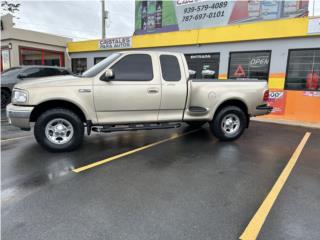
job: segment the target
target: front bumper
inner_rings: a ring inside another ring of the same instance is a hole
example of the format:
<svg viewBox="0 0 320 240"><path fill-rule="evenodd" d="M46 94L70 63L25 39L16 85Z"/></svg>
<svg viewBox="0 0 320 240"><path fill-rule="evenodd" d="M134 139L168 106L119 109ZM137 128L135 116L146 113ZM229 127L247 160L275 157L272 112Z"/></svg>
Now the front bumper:
<svg viewBox="0 0 320 240"><path fill-rule="evenodd" d="M6 113L8 118L9 124L13 125L25 130L29 130L30 128L30 117L31 113L34 108L35 107L27 106L18 106L11 104L9 104L6 109Z"/></svg>

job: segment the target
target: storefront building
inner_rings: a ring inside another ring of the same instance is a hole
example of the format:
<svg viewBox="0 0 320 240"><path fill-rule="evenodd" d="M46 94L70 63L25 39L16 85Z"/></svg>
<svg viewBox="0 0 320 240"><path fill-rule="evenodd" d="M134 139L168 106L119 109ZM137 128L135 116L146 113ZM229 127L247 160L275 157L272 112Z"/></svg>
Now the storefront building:
<svg viewBox="0 0 320 240"><path fill-rule="evenodd" d="M182 52L186 56L189 68L197 72L197 77L201 78L201 70L215 70L215 77L223 80L229 78L237 79L254 78L267 80L270 90L270 105L274 106L274 112L265 118L292 120L313 123L320 123L320 31L309 26L315 19L306 16L296 18L287 18L222 26L218 27L135 35L132 36L130 47L125 50L135 49ZM91 41L72 42L68 43L68 50L72 59L72 70L79 73L84 71L115 51L120 51L112 46L106 48L101 46L101 40L89 40ZM124 42L120 38L112 41Z"/></svg>
<svg viewBox="0 0 320 240"><path fill-rule="evenodd" d="M49 34L16 28L14 28L14 24L11 15L6 15L1 18L1 72L12 67L23 65L42 65L66 67L70 67L70 62L66 54L66 46L72 39Z"/></svg>

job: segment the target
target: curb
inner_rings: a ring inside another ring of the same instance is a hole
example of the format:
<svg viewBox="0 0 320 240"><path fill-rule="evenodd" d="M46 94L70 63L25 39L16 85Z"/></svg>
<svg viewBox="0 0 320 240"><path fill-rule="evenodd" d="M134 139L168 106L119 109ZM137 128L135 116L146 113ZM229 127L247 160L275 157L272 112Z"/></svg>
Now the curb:
<svg viewBox="0 0 320 240"><path fill-rule="evenodd" d="M311 128L320 129L320 123L316 123L300 122L298 121L282 120L265 119L254 117L250 119L258 122L275 123L273 124L288 125L293 126L304 127Z"/></svg>

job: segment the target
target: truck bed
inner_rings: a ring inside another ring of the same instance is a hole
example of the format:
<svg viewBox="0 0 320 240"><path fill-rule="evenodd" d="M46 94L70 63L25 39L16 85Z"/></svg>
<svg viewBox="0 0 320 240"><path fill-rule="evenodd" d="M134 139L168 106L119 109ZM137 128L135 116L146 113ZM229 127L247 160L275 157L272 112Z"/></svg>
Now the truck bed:
<svg viewBox="0 0 320 240"><path fill-rule="evenodd" d="M213 114L216 110L223 102L235 100L243 102L246 106L248 110L248 115L253 116L260 115L259 111L256 110L256 107L260 105L265 104L263 101L263 95L264 91L268 89L268 85L266 80L250 79L229 79L225 80L219 79L190 79L188 82L188 101L186 105L186 109L194 107L199 107L208 110L205 114L201 116L194 114L190 111L185 111L184 118L189 120L193 120L201 118L212 119Z"/></svg>

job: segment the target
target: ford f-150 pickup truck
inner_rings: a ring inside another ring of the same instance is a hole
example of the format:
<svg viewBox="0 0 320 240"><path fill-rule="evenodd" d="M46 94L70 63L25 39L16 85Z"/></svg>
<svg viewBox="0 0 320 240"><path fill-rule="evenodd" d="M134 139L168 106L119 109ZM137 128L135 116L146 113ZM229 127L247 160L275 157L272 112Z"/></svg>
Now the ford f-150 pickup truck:
<svg viewBox="0 0 320 240"><path fill-rule="evenodd" d="M221 140L225 141L237 139L248 126L250 117L269 113L273 109L266 104L269 94L266 81L245 79L239 80L197 79L191 79L186 60L182 53L177 53L142 51L126 51L112 54L108 57L79 76L68 76L50 77L39 80L24 81L14 86L12 97L12 103L7 106L7 115L10 123L24 130L30 130L34 121L34 135L38 143L52 152L70 151L79 147L83 140L85 129L89 136L92 131L104 132L174 128L180 126L182 122L199 127L209 121L211 132Z"/></svg>

